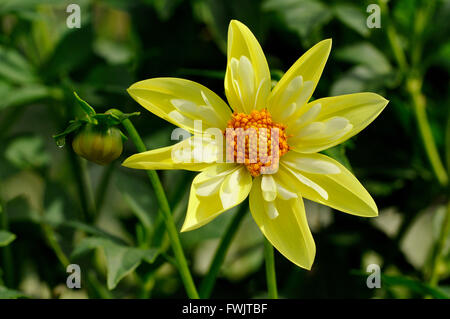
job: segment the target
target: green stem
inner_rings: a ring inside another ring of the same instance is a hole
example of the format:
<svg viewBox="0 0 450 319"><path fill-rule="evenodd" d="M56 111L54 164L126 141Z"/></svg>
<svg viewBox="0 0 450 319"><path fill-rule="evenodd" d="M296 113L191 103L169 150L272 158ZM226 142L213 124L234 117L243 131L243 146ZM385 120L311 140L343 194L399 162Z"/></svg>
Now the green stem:
<svg viewBox="0 0 450 319"><path fill-rule="evenodd" d="M423 76L419 66L423 48L423 36L425 28L434 10L434 1L427 1L424 6L417 11L414 23L413 38L413 49L411 58L412 62L412 66L407 79L406 86L413 104L416 118L418 123L419 129L425 148L426 153L435 174L440 184L445 187L448 183L448 176L440 157L430 127L426 112L426 99L422 91Z"/></svg>
<svg viewBox="0 0 450 319"><path fill-rule="evenodd" d="M160 211L164 219L168 234L180 274L188 296L193 299L198 299L199 297L186 260L175 224L167 198L159 178L156 172L152 170L148 170L147 173L156 195L156 197L160 207ZM144 153L147 149L140 136L132 123L128 118L122 122L122 124L128 133L128 136L135 145L137 150ZM116 114L119 114L117 109L112 111Z"/></svg>
<svg viewBox="0 0 450 319"><path fill-rule="evenodd" d="M416 12L414 19L414 27L412 41L411 63L414 68L419 65L421 61L424 43L424 36L425 30L434 12L437 1L425 1L423 6L419 8Z"/></svg>
<svg viewBox="0 0 450 319"><path fill-rule="evenodd" d="M86 222L92 222L95 215L95 206L92 193L92 189L90 185L90 180L87 171L86 167L86 163L83 164L82 160L77 156L71 148L67 148L68 152L69 159L71 164L74 177L75 177L83 213L80 219Z"/></svg>
<svg viewBox="0 0 450 319"><path fill-rule="evenodd" d="M414 50L413 57L413 66L408 74L407 83L407 90L414 106L415 116L417 120L420 132L425 148L426 153L435 174L440 184L444 186L448 183L448 177L443 166L432 135L426 113L426 100L421 91L422 80L418 76L419 72L416 69L416 64L421 54L422 49L420 40L427 20L430 16L434 6L428 6L424 13L422 9L418 14L420 18L415 21L414 32L414 37L418 43ZM401 46L397 33L393 24L389 21L387 25L387 31L388 39L398 65L402 71L408 71L408 64L406 60L405 54ZM384 1L378 1L383 11L388 17L388 7Z"/></svg>
<svg viewBox="0 0 450 319"><path fill-rule="evenodd" d="M418 124L419 129L424 145L426 153L435 175L442 186L446 186L448 182L448 176L441 160L432 134L426 112L426 101L425 97L421 92L421 80L410 78L407 83L407 88L411 98L414 108L415 114Z"/></svg>
<svg viewBox="0 0 450 319"><path fill-rule="evenodd" d="M431 265L431 269L430 273L429 282L431 286L437 286L439 279L439 274L438 269L440 261L443 256L444 248L449 235L450 227L450 200L447 205L447 208L438 240L437 240L432 260Z"/></svg>
<svg viewBox="0 0 450 319"><path fill-rule="evenodd" d="M213 258L206 276L203 280L200 287L199 291L202 298L209 298L213 288L216 281L217 276L222 265L231 242L238 229L240 224L244 217L248 209L248 204L242 204L239 210L233 218L226 230L222 238Z"/></svg>
<svg viewBox="0 0 450 319"><path fill-rule="evenodd" d="M114 170L114 164L112 163L105 168L99 184L97 187L95 199L96 207L96 213L99 214L103 205L106 194L106 191L108 187L109 182L112 176L112 174Z"/></svg>
<svg viewBox="0 0 450 319"><path fill-rule="evenodd" d="M446 153L447 171L450 176L450 110L449 108L447 118L446 137L445 136L446 146L445 144ZM448 195L450 195L449 193Z"/></svg>
<svg viewBox="0 0 450 319"><path fill-rule="evenodd" d="M408 69L408 65L405 53L400 43L398 35L394 26L389 18L389 9L385 1L378 1L381 8L381 10L388 19L386 27L386 32L392 51L401 71L404 72Z"/></svg>
<svg viewBox="0 0 450 319"><path fill-rule="evenodd" d="M87 161L83 159L78 158L80 166L80 170L81 180L84 190L85 189L87 209L87 213L88 221L93 222L97 216L96 208L92 186L87 166Z"/></svg>
<svg viewBox="0 0 450 319"><path fill-rule="evenodd" d="M266 277L268 292L268 297L272 299L278 299L277 285L276 280L275 264L274 257L274 251L273 247L270 242L266 239L264 239L264 251L266 270Z"/></svg>
<svg viewBox="0 0 450 319"><path fill-rule="evenodd" d="M439 276L438 269L440 261L443 256L445 245L449 235L450 229L450 198L448 200L446 213L443 221L438 240L437 240L433 256L431 262L431 266L430 273L429 282L431 286L437 286L439 281ZM445 140L446 140L446 151L447 167L447 171L450 175L450 112L449 110L448 115ZM447 193L450 196L450 188Z"/></svg>
<svg viewBox="0 0 450 319"><path fill-rule="evenodd" d="M112 292L105 288L98 280L94 271L90 270L89 270L86 278L88 283L88 287L87 288L90 296L93 296L94 298L107 299L114 299Z"/></svg>
<svg viewBox="0 0 450 319"><path fill-rule="evenodd" d="M3 247L3 258L4 262L3 264L5 275L5 282L6 286L12 288L14 284L14 269L11 248L9 245L5 247ZM3 207L1 200L0 201L0 214L1 228L7 230L8 228L8 219L6 210Z"/></svg>
<svg viewBox="0 0 450 319"><path fill-rule="evenodd" d="M66 269L70 262L69 260L63 251L60 245L57 240L54 230L48 225L44 222L41 223L41 226L48 243L54 252L64 269Z"/></svg>

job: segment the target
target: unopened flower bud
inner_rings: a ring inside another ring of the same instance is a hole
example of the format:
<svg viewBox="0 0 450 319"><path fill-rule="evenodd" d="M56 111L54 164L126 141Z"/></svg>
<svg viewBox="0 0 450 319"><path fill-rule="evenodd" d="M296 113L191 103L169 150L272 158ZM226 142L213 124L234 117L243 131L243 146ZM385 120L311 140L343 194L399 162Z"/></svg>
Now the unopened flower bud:
<svg viewBox="0 0 450 319"><path fill-rule="evenodd" d="M113 127L105 128L97 125L87 124L81 130L75 137L72 143L73 150L80 156L88 160L96 163L102 165L108 164L119 157L122 153L123 147L121 134L119 128Z"/></svg>

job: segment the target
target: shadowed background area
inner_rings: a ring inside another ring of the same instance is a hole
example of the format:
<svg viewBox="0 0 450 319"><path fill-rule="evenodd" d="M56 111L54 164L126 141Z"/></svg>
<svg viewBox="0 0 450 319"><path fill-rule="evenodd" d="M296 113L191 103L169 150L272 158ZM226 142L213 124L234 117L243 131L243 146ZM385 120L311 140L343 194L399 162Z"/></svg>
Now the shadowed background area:
<svg viewBox="0 0 450 319"><path fill-rule="evenodd" d="M80 158L74 153L69 142L62 148L57 147L52 136L65 128L70 120L80 115L72 91L76 92L100 113L114 107L128 113L140 111L142 115L132 118L148 149L170 145L173 126L142 108L125 91L133 82L154 77L181 77L202 83L225 99L224 83L228 23L237 18L249 27L262 45L275 82L309 48L323 39L333 38L332 51L313 98L367 91L376 92L391 101L374 122L354 138L325 152L350 169L372 195L381 214L375 219L357 218L309 201L305 203L309 223L317 245L317 256L311 271L300 269L275 251L275 259L280 298L419 298L429 296L450 297L450 261L448 232L442 239L442 231L448 222L448 173L450 162L449 78L450 70L450 1L398 0L394 1L244 0L198 0L76 1L81 10L81 28L69 28L66 23L68 1L5 0L0 3L0 298L162 298L185 297L185 291L173 262L168 240L158 216L158 206L145 172L122 168L120 163L137 149L128 141L120 158L107 166L100 166ZM211 296L217 298L254 298L267 296L262 235L248 212L233 239ZM200 229L180 234L181 240L196 284L204 278L220 239L238 209L232 209ZM160 171L159 175L163 183L179 230L185 215L190 185L195 173L183 171ZM82 289L67 289L66 263L79 263L82 273ZM369 289L366 284L369 264L378 264L382 270L381 289ZM368 28L367 19L374 12L379 12L380 28ZM153 260L146 252L158 246L164 251ZM371 3L379 4L374 11L366 12ZM431 137L424 148L423 135Z"/></svg>

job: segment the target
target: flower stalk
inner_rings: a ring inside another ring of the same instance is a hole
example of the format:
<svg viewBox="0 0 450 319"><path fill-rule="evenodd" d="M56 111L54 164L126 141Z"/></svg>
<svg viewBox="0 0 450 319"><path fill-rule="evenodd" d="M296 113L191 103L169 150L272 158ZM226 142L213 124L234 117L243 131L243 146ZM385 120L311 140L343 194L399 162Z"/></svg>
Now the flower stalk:
<svg viewBox="0 0 450 319"><path fill-rule="evenodd" d="M432 134L426 111L426 99L421 90L421 80L414 78L409 78L407 84L407 89L410 95L414 107L414 111L417 122L418 123L419 131L423 141L426 153L432 167L433 171L442 187L448 185L448 176L445 169L438 152L435 141Z"/></svg>
<svg viewBox="0 0 450 319"><path fill-rule="evenodd" d="M438 270L440 262L443 256L446 242L449 236L450 230L450 199L447 203L447 207L443 222L442 223L440 232L438 240L437 240L432 260L431 261L431 267L430 271L429 282L431 286L437 286L439 281L439 274ZM447 171L450 176L450 111L448 115L447 123L445 141L446 139L446 149ZM449 187L446 194L450 197L450 189Z"/></svg>
<svg viewBox="0 0 450 319"><path fill-rule="evenodd" d="M159 211L163 217L171 244L180 274L182 280L189 298L198 299L199 296L190 272L181 244L179 237L171 211L166 195L156 171L152 170L147 170L147 174L155 192L158 203L160 207ZM135 127L129 119L126 119L121 122L127 132L129 137L139 152L143 152L147 151L146 147ZM118 110L110 110L111 114L119 116L123 113Z"/></svg>
<svg viewBox="0 0 450 319"><path fill-rule="evenodd" d="M443 256L445 246L450 230L450 201L448 201L446 211L438 239L435 247L433 257L431 261L431 266L429 280L429 284L434 287L438 285L439 279L439 269L440 262Z"/></svg>
<svg viewBox="0 0 450 319"><path fill-rule="evenodd" d="M268 297L271 299L278 299L277 285L276 278L275 266L274 255L274 250L272 244L264 237L264 251L265 261L266 273L266 277L268 292Z"/></svg>
<svg viewBox="0 0 450 319"><path fill-rule="evenodd" d="M448 185L450 172L450 152L448 149L450 145L450 115L447 125L446 141L447 145L447 172L442 162L434 140L426 112L426 98L422 91L422 86L423 76L418 66L422 53L423 45L423 41L422 37L428 21L434 11L434 2L429 2L422 8L418 10L414 26L413 39L415 45L411 57L411 67L406 79L406 90L410 97L414 108L414 112L418 125L419 131L423 141L426 154L429 160L434 173L441 186L447 189ZM450 229L450 200L447 204L447 208L441 228L438 240L436 242L431 260L430 272L428 281L431 286L437 286L439 279L438 267L443 254L444 248ZM405 72L407 64L403 50L400 46L395 28L389 23L388 38L398 64L401 70ZM383 7L387 10L387 5Z"/></svg>

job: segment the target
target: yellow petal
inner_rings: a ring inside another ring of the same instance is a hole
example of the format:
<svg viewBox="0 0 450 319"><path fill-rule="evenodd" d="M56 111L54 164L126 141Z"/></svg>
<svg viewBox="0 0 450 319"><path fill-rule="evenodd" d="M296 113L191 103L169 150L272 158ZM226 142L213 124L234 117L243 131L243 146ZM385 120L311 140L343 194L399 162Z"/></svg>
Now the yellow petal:
<svg viewBox="0 0 450 319"><path fill-rule="evenodd" d="M350 214L366 217L374 217L378 215L378 210L374 201L370 195L353 174L337 161L321 154L302 154L294 152L289 152L280 159L280 166L277 175L286 185L295 185L295 187L302 196L306 198ZM317 185L326 192L326 196L320 194L314 186ZM302 180L302 177L306 177L310 181L314 183L314 185L309 185ZM318 167L322 164L322 168Z"/></svg>
<svg viewBox="0 0 450 319"><path fill-rule="evenodd" d="M332 43L331 39L327 39L318 43L301 56L285 74L272 91L268 99L268 109L271 113L275 121L285 123L288 118L293 115L298 116L304 112L303 108L310 98L319 80L329 55Z"/></svg>
<svg viewBox="0 0 450 319"><path fill-rule="evenodd" d="M307 112L298 118L287 129L288 134L293 135L288 141L293 150L304 153L315 153L339 144L358 133L374 120L382 111L389 102L378 94L365 92L318 99L306 105ZM304 117L311 112L314 114L305 121ZM319 109L317 105L321 106Z"/></svg>
<svg viewBox="0 0 450 319"><path fill-rule="evenodd" d="M250 174L244 166L232 164L220 164L211 167L202 172L195 177L191 187L189 202L186 217L181 232L189 231L202 226L209 222L225 211L241 203L248 195L250 191L252 183L252 179Z"/></svg>
<svg viewBox="0 0 450 319"><path fill-rule="evenodd" d="M191 132L204 130L208 128L217 128L223 130L226 126L227 122L231 116L231 111L225 102L213 92L207 88L195 82L183 79L173 78L154 78L135 83L128 89L128 93L140 104L151 112L164 119L174 124ZM195 127L194 120L202 120L201 127Z"/></svg>
<svg viewBox="0 0 450 319"><path fill-rule="evenodd" d="M261 177L254 180L250 196L250 210L255 221L265 236L274 247L283 255L292 262L301 267L307 269L311 269L315 255L315 244L307 222L302 198L295 198L288 200L275 199L273 202L266 202L263 197L261 189Z"/></svg>
<svg viewBox="0 0 450 319"><path fill-rule="evenodd" d="M267 62L261 47L257 40L249 29L243 24L236 20L232 20L229 26L228 33L227 66L225 78L225 92L228 100L234 111L249 113L254 109L261 109L266 107L267 98L270 92L271 81L270 74Z"/></svg>
<svg viewBox="0 0 450 319"><path fill-rule="evenodd" d="M201 171L219 161L220 162L222 158L221 146L219 149L212 139L197 139L193 136L185 140L174 145L145 152L135 154L126 159L122 164L123 166L136 169L157 170L180 169L195 171Z"/></svg>

